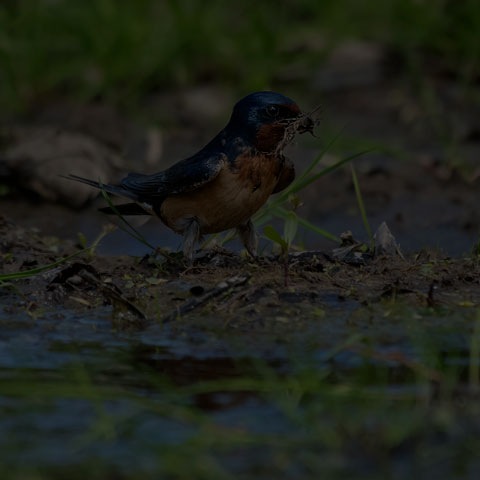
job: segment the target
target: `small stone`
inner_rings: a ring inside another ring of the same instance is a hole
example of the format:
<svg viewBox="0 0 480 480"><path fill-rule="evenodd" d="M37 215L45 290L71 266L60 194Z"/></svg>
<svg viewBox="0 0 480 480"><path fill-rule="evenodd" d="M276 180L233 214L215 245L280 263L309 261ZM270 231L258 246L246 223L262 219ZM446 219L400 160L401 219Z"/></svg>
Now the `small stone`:
<svg viewBox="0 0 480 480"><path fill-rule="evenodd" d="M78 275L73 275L67 280L68 282L69 283L73 285L80 285L83 281L83 279Z"/></svg>

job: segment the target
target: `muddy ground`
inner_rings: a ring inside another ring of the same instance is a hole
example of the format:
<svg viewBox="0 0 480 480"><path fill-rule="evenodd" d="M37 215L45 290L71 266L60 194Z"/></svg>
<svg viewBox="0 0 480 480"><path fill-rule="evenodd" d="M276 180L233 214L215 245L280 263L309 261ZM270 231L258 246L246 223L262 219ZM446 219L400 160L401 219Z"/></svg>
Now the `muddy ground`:
<svg viewBox="0 0 480 480"><path fill-rule="evenodd" d="M402 299L419 307L475 305L480 302L480 262L475 255L463 258L451 258L437 251L424 250L405 256L396 254L372 255L365 244L344 247L348 253L339 255L338 250L290 252L287 272L281 255L260 256L255 259L237 254L220 247L198 251L193 266L186 267L181 253L168 253L164 256L106 256L87 252L61 265L54 267L15 284L15 290L24 297L23 305L33 314L38 309L51 308L92 309L105 304L115 305L121 318L124 309L138 319L139 326L144 322L163 322L178 319L186 320L191 311L195 317L206 315L221 321L225 328L255 328L289 319L301 321L324 315L324 309L348 300L364 306L383 301ZM2 273L15 273L53 263L75 252L75 246L21 227L2 216L0 226Z"/></svg>

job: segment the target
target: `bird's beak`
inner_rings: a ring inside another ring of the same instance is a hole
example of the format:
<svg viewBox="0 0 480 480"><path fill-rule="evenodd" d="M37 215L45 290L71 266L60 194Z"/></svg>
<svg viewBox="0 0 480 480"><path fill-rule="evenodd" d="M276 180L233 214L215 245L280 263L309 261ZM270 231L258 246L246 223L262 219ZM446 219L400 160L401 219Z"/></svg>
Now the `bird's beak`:
<svg viewBox="0 0 480 480"><path fill-rule="evenodd" d="M297 129L297 132L301 134L308 132L312 135L314 136L314 130L315 122L307 115L305 115L299 122Z"/></svg>

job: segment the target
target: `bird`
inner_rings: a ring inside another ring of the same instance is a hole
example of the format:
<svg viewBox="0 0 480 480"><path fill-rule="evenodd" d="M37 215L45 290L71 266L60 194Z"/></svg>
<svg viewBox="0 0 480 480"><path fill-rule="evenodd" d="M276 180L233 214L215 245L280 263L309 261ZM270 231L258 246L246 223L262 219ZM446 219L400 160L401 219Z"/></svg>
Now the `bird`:
<svg viewBox="0 0 480 480"><path fill-rule="evenodd" d="M128 199L130 203L115 206L116 213L111 207L98 209L107 214L119 213L123 215L156 215L170 229L183 236L183 252L186 263L192 265L195 244L206 234L213 234L234 228L246 250L252 257L256 256L258 238L251 218L267 201L270 196L287 188L295 178L294 163L283 155L283 150L294 138L297 133L313 132L315 123L309 115L302 112L296 102L282 94L270 91L261 91L247 95L235 104L228 124L204 147L197 153L160 172L152 174L130 173L117 185L106 184L72 174L65 177L104 190L110 194Z"/></svg>

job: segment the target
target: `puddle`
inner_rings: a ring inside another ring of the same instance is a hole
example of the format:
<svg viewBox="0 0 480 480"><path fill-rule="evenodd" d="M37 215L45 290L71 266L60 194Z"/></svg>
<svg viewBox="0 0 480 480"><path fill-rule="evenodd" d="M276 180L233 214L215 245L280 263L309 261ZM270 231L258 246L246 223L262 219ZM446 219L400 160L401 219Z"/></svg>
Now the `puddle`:
<svg viewBox="0 0 480 480"><path fill-rule="evenodd" d="M47 310L42 317L34 319L24 313L0 314L0 443L3 467L20 473L25 465L33 465L40 472L60 472L78 465L95 478L120 472L125 476L138 475L149 478L181 468L177 451L189 456L192 466L210 460L210 466L241 475L258 472L257 478L271 478L283 469L290 471L286 478L296 478L310 463L292 453L299 447L308 455L343 457L350 455L347 470L359 468L373 474L374 457L382 454L368 451L359 464L349 453L359 439L357 435L337 450L329 447L328 433L323 439L319 432L334 431L343 420L351 426L365 422L373 407L378 415L386 407L393 424L407 412L401 399L428 402L432 393L410 367L388 356L400 352L407 358L419 361L428 349L418 335L418 350L410 321L386 322L379 308L367 313L355 302L347 301L342 308L328 296L324 296L325 315L316 322L310 322L302 328L287 328L277 335L273 332L213 330L192 318L164 325L153 324L140 331L115 329L111 321L112 307L102 307L90 312L75 313L70 310ZM418 330L427 336L433 351L450 352L444 362L451 367L464 369L468 363L468 316L453 312L444 319L427 314ZM392 457L392 468L403 470L402 461L414 454L415 448L406 444L396 460ZM375 355L367 356L354 350L359 346L374 349ZM467 431L480 433L480 423L463 427ZM431 445L431 458L439 458L441 449ZM434 331L424 329L430 320L437 323ZM284 460L280 461L273 450L284 452ZM454 438L447 435L446 444L453 447ZM330 470L324 465L314 471L326 473ZM359 333L363 341L351 341ZM359 400L365 396L371 403Z"/></svg>

